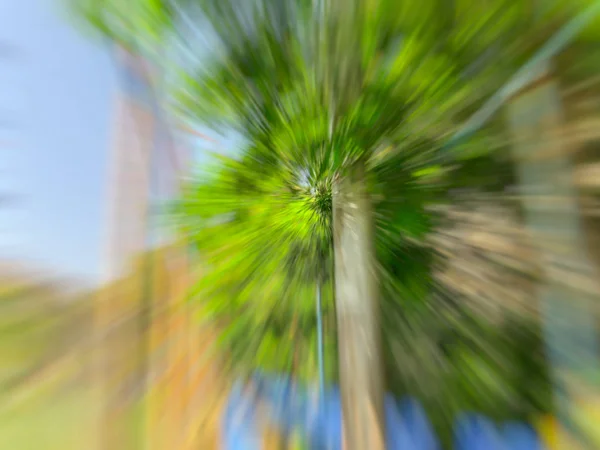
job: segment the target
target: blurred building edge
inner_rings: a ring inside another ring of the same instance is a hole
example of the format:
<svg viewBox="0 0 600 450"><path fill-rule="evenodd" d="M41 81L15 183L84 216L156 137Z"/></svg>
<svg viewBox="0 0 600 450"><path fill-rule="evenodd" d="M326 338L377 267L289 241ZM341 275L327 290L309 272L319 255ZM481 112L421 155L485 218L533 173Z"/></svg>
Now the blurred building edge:
<svg viewBox="0 0 600 450"><path fill-rule="evenodd" d="M565 67L555 63L541 67L537 80L510 99L506 112L507 121L515 142L512 147L513 157L517 164L525 221L539 254L543 274L539 289L538 300L554 386L554 400L558 421L564 428L576 431L573 435L583 442L593 437L577 415L578 411L593 403L598 391L598 322L597 301L599 297L597 255L598 231L582 200L591 200L588 186L582 180L581 172L591 161L585 159L586 147L594 146L598 133L585 132L584 123L597 121L598 113L597 105L583 105L576 94L577 90L588 90L588 100L591 95L589 78L567 93L561 90L560 75L564 77ZM557 448L576 448L570 438L556 429L550 439L555 441ZM546 428L557 427L548 421ZM562 58L574 57L567 52Z"/></svg>
<svg viewBox="0 0 600 450"><path fill-rule="evenodd" d="M114 53L122 85L115 103L114 139L111 148L108 202L107 283L97 297L95 311L95 333L97 345L96 365L92 373L101 408L98 433L93 448L114 450L190 448L218 449L216 422L218 398L222 388L215 361L207 357L214 333L193 323L191 306L183 300L194 271L186 244L174 235L165 235L156 223L153 206L172 199L177 190L184 159L178 154L183 149L175 141L162 114L152 81L152 70L146 60L118 48Z"/></svg>

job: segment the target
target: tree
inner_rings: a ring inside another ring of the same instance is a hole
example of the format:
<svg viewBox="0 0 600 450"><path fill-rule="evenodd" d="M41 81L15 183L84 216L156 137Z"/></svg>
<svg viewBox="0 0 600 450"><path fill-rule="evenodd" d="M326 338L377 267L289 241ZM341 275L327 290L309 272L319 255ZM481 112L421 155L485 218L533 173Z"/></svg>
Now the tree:
<svg viewBox="0 0 600 450"><path fill-rule="evenodd" d="M424 317L435 289L431 276L434 250L422 242L438 218L425 207L443 202L457 172L453 166L486 160L487 146L495 135L488 128L450 151L444 145L454 130L494 92L532 48L515 48L515 37L528 26L527 2L426 0L418 7L389 0L244 2L240 1L135 1L126 8L115 2L91 2L86 14L96 27L128 46L146 48L167 34L185 48L192 39L180 24L199 17L217 51L197 64L182 64L174 69L176 110L189 121L208 123L226 133L236 132L247 142L239 156L221 159L211 177L193 179L177 212L180 223L199 248L207 275L197 284L198 297L210 300L215 317L237 317L225 338L236 339L236 361L245 360L244 370L256 365L245 354L281 369L280 362L294 360L291 354L275 357L275 343L297 322L310 328L315 277L324 276L335 289L347 445L375 449L383 436L381 410L383 387L380 356L378 310L386 307L383 329L391 331L390 318L400 316L399 323L410 329L409 319ZM526 36L544 33L535 27ZM362 417L352 417L351 411L361 411ZM327 314L334 312L330 301ZM294 340L309 343L311 338Z"/></svg>
<svg viewBox="0 0 600 450"><path fill-rule="evenodd" d="M248 137L264 162L269 161L276 171L286 171L292 178L306 173L311 189L319 182L331 183L333 210L332 217L341 383L346 424L346 443L352 448L379 447L383 438L382 424L383 377L377 367L381 367L379 338L377 269L373 231L372 184L379 184L392 217L380 213L378 225L389 233L382 238L393 244L392 253L405 245L403 235L389 237L397 207L406 203L406 198L389 201L398 195L388 188L406 188L414 182L413 174L431 164L436 142L424 147L423 141L431 140L429 129L417 131L419 122L432 126L445 120L442 115L460 99L460 59L448 48L435 49L435 40L449 23L432 9L439 3L427 1L422 12L407 10L392 15L392 3L355 2L351 5L330 2L321 10L313 11L301 2L283 2L271 10L268 4L260 5L255 16L249 11L233 13L237 8L229 5L222 10L207 6L207 13L223 38L224 57L203 76L193 78L182 100L182 110L202 118L218 118ZM385 164L402 181L392 183L384 177L376 180L377 165L385 175ZM423 213L423 194L412 202L418 215ZM400 39L407 41L404 52L395 53ZM297 19L316 16L322 21L305 22ZM420 145L432 153L420 155L415 151ZM197 102L197 98L214 99L214 103ZM435 83L432 76L444 78L444 83ZM269 19L265 22L264 17L278 17L276 25ZM393 159L400 148L405 152L401 157ZM418 28L427 21L429 31ZM401 232L402 223L393 230ZM389 155L380 156L387 148ZM289 215L296 222L300 217Z"/></svg>

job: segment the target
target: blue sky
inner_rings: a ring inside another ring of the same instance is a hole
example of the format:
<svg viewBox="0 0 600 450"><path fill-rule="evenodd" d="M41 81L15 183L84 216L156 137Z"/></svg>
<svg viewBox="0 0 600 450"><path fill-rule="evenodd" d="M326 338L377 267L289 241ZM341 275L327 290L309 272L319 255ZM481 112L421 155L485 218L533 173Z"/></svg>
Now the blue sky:
<svg viewBox="0 0 600 450"><path fill-rule="evenodd" d="M108 49L76 27L65 9L63 0L0 0L0 142L0 200L4 193L14 194L17 202L0 208L0 259L23 261L28 266L41 269L55 275L73 277L87 283L96 284L104 279L106 234L108 222L107 187L110 146L113 139L113 109L119 89L118 75ZM231 133L225 139L203 128L202 132L217 139L217 144L190 138L189 146L194 149L194 160L201 165L206 159L206 150L235 154L242 141ZM10 57L3 56L1 49L8 46L12 49ZM206 46L199 42L198 49Z"/></svg>
<svg viewBox="0 0 600 450"><path fill-rule="evenodd" d="M17 195L16 202L1 208L0 257L18 259L58 274L79 277L95 282L100 274L106 207L104 202L111 109L116 87L116 78L108 52L95 42L85 37L65 19L66 13L59 8L60 0L0 0L0 44L11 46L11 57L0 56L0 140L1 164L0 191Z"/></svg>

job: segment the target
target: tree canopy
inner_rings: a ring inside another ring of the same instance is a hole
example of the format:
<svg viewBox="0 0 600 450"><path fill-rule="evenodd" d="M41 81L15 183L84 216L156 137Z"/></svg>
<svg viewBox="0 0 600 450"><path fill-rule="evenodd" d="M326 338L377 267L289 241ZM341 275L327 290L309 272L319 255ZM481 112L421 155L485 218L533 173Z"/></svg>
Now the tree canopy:
<svg viewBox="0 0 600 450"><path fill-rule="evenodd" d="M333 325L332 186L357 162L366 167L366 182L373 208L374 239L389 387L399 393L410 391L434 404L452 404L451 412L471 406L491 412L528 414L532 409L546 408L545 398L532 398L523 387L526 372L534 366L541 387L547 382L542 362L526 360L513 339L521 339L537 355L541 345L535 327L521 327L512 334L463 300L466 295L435 276L440 266L447 267L449 258L431 236L458 222L437 207L456 201L462 191L499 191L514 177L507 156L494 150L505 148L503 126L496 120L450 149L446 145L452 135L575 10L585 2L557 2L541 11L529 0L422 0L416 8L414 3L389 0L272 1L218 0L139 0L127 2L90 0L78 2L86 19L106 35L129 48L157 56L162 50L189 55L164 69L169 77L171 107L183 121L209 125L224 134L237 133L245 142L234 156L215 155L212 166L188 180L174 213L178 224L198 250L204 274L194 287L191 297L208 305L211 319L223 324L223 341L238 372L250 372L258 367L288 372L314 380L315 343L314 294L317 283L323 283L325 323ZM332 325L326 332L327 363L330 381L336 378ZM196 33L204 34L212 49L196 49ZM462 400L448 399L460 391Z"/></svg>

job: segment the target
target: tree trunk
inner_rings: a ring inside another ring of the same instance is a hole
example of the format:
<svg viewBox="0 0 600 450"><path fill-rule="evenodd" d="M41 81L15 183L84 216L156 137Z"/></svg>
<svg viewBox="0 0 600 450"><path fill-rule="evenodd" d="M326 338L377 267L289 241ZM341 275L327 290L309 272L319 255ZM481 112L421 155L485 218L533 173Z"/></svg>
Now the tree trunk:
<svg viewBox="0 0 600 450"><path fill-rule="evenodd" d="M352 168L346 176L335 183L333 195L334 221L335 281L341 392L343 423L343 445L346 450L378 450L384 448L383 381L380 341L379 308L375 273L371 206L367 191L364 165L360 164Z"/></svg>

